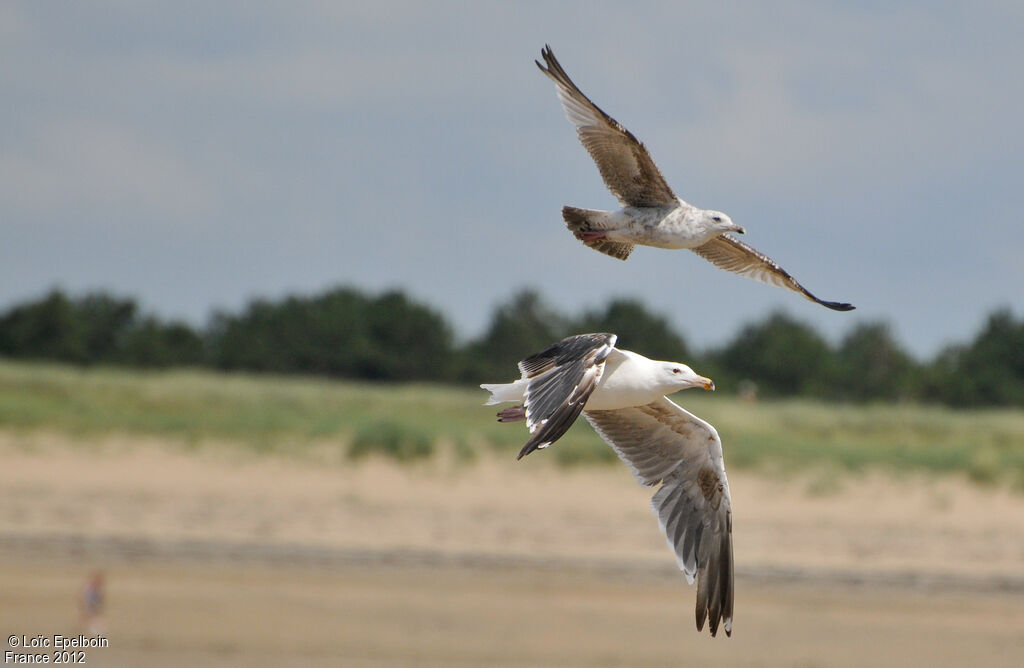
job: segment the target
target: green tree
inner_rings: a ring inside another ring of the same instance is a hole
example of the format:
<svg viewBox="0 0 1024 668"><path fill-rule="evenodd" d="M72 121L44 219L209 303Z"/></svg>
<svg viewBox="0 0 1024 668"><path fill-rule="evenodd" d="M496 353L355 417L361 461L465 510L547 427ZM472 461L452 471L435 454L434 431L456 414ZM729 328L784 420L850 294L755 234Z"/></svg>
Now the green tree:
<svg viewBox="0 0 1024 668"><path fill-rule="evenodd" d="M746 325L724 349L713 352L717 364L733 380L749 379L755 382L761 392L771 395L792 395L819 392L827 385L827 377L833 361L831 351L822 337L807 325L799 322L784 313L779 312L772 315L763 323Z"/></svg>
<svg viewBox="0 0 1024 668"><path fill-rule="evenodd" d="M663 316L652 313L640 301L629 299L616 299L609 303L603 311L589 311L579 318L571 329L573 333L606 332L618 334L617 344L651 358L688 363L692 362L692 356L683 338L671 329L667 319Z"/></svg>
<svg viewBox="0 0 1024 668"><path fill-rule="evenodd" d="M205 345L202 335L186 324L179 322L164 323L151 316L140 320L125 334L116 355L116 362L126 365L144 367L200 366L206 363Z"/></svg>
<svg viewBox="0 0 1024 668"><path fill-rule="evenodd" d="M80 329L87 360L91 362L109 362L114 360L127 334L136 325L137 305L133 300L121 299L102 293L90 293L72 303Z"/></svg>
<svg viewBox="0 0 1024 668"><path fill-rule="evenodd" d="M567 319L557 313L543 301L536 291L527 289L516 294L509 301L498 306L484 335L463 349L459 378L473 383L486 382L496 382L506 378L518 377L517 362L570 334Z"/></svg>
<svg viewBox="0 0 1024 668"><path fill-rule="evenodd" d="M41 300L17 305L13 307L0 318L0 354L17 358L47 359L81 363L85 361L85 348L82 334L71 302L61 290L53 290Z"/></svg>
<svg viewBox="0 0 1024 668"><path fill-rule="evenodd" d="M402 292L392 291L382 295L369 304L366 325L368 337L374 344L368 359L373 361L363 369L364 377L406 380L415 379L446 380L450 378L454 353L452 331L441 316L425 306L413 303Z"/></svg>
<svg viewBox="0 0 1024 668"><path fill-rule="evenodd" d="M116 358L118 348L135 321L137 308L134 301L115 298L102 293L92 293L73 301L60 290L54 290L39 300L17 305L0 317L0 354L12 357L55 360L81 364L108 362Z"/></svg>
<svg viewBox="0 0 1024 668"><path fill-rule="evenodd" d="M860 324L845 336L835 356L835 369L828 391L829 396L860 401L875 399L896 399L909 397L914 390L913 384L918 370L917 365L909 355L901 349L892 336L889 326L884 323Z"/></svg>
<svg viewBox="0 0 1024 668"><path fill-rule="evenodd" d="M255 299L240 316L218 313L211 324L210 338L213 361L221 368L292 373L296 372L378 380L423 380L448 378L452 354L452 333L444 318L427 307L412 302L399 292L389 292L374 300L350 288L338 288L314 297L291 296L278 303Z"/></svg>
<svg viewBox="0 0 1024 668"><path fill-rule="evenodd" d="M925 397L956 406L1001 405L1024 405L1024 321L1016 321L1009 309L1000 309L991 314L982 330L970 345L948 347L926 368Z"/></svg>

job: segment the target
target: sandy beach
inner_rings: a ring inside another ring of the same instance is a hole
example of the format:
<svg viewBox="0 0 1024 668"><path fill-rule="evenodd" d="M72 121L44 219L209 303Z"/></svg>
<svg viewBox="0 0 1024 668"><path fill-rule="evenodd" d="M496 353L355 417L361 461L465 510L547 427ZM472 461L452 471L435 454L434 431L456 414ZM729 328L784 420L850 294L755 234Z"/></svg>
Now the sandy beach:
<svg viewBox="0 0 1024 668"><path fill-rule="evenodd" d="M257 455L226 443L190 448L156 439L109 437L84 443L53 434L0 432L4 474L0 494L0 630L15 635L80 633L75 599L89 573L100 569L107 575L107 608L102 622L111 647L86 650L89 665L290 665L668 665L683 661L715 661L729 665L963 665L984 656L987 665L1020 665L1024 658L1024 494L947 477L808 474L787 478L732 471L738 586L734 637L711 639L692 628L693 590L677 572L648 506L650 491L637 485L623 466L559 468L537 456L521 462L485 459L466 466L442 460L405 467L384 461L345 462L326 447L301 458Z"/></svg>

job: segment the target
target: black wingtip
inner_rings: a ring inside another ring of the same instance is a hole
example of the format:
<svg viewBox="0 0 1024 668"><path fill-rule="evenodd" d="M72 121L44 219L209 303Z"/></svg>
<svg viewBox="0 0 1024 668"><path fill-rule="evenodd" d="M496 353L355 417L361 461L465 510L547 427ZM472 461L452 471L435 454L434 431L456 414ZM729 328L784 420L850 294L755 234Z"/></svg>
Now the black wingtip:
<svg viewBox="0 0 1024 668"><path fill-rule="evenodd" d="M710 608L708 615L708 623L710 634L712 638L716 637L721 619L720 610L718 610L717 605Z"/></svg>
<svg viewBox="0 0 1024 668"><path fill-rule="evenodd" d="M551 48L547 43L541 50L541 55L547 66L541 64L539 61L535 60L535 63L541 71L547 74L553 74L550 68L553 55Z"/></svg>
<svg viewBox="0 0 1024 668"><path fill-rule="evenodd" d="M814 302L832 310L839 311L850 311L856 308L853 304L843 302L829 301L822 300L798 284L796 284L805 297Z"/></svg>
<svg viewBox="0 0 1024 668"><path fill-rule="evenodd" d="M545 447L550 444L550 441L535 441L531 440L525 444L517 456L516 460L518 461L527 455L540 448Z"/></svg>

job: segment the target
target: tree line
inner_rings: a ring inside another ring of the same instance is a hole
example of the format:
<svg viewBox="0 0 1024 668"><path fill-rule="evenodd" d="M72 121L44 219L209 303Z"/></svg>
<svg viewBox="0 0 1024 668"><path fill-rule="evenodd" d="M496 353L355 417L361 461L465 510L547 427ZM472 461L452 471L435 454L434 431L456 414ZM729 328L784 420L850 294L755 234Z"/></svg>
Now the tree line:
<svg viewBox="0 0 1024 668"><path fill-rule="evenodd" d="M807 396L855 402L906 400L943 403L954 406L1024 406L1024 323L1005 308L991 313L972 342L948 347L928 361L918 362L899 345L885 322L857 324L834 346L811 327L782 312L748 324L721 347L697 351L661 316L633 299L614 300L601 309L570 315L556 312L536 291L524 290L497 306L485 331L474 340L458 344L444 315L396 290L374 295L342 286L313 296L291 296L278 300L254 299L240 313L216 312L202 328L144 313L133 299L95 292L73 298L59 289L0 313L0 356L13 359L58 361L80 365L103 364L150 368L189 366L286 374L293 373L378 381L428 381L471 384L509 380L517 375L515 362L569 334L602 331L618 333L620 345L657 359L685 361L702 374L714 377L720 389L755 386L762 397Z"/></svg>

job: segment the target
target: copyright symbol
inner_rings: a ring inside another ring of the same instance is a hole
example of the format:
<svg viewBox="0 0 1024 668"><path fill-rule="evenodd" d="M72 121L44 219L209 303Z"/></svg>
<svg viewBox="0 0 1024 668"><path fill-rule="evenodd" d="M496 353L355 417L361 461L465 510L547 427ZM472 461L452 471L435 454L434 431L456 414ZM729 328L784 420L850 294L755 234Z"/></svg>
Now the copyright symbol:
<svg viewBox="0 0 1024 668"><path fill-rule="evenodd" d="M9 636L8 642L11 647L18 647L20 642L19 636L13 634Z"/></svg>

